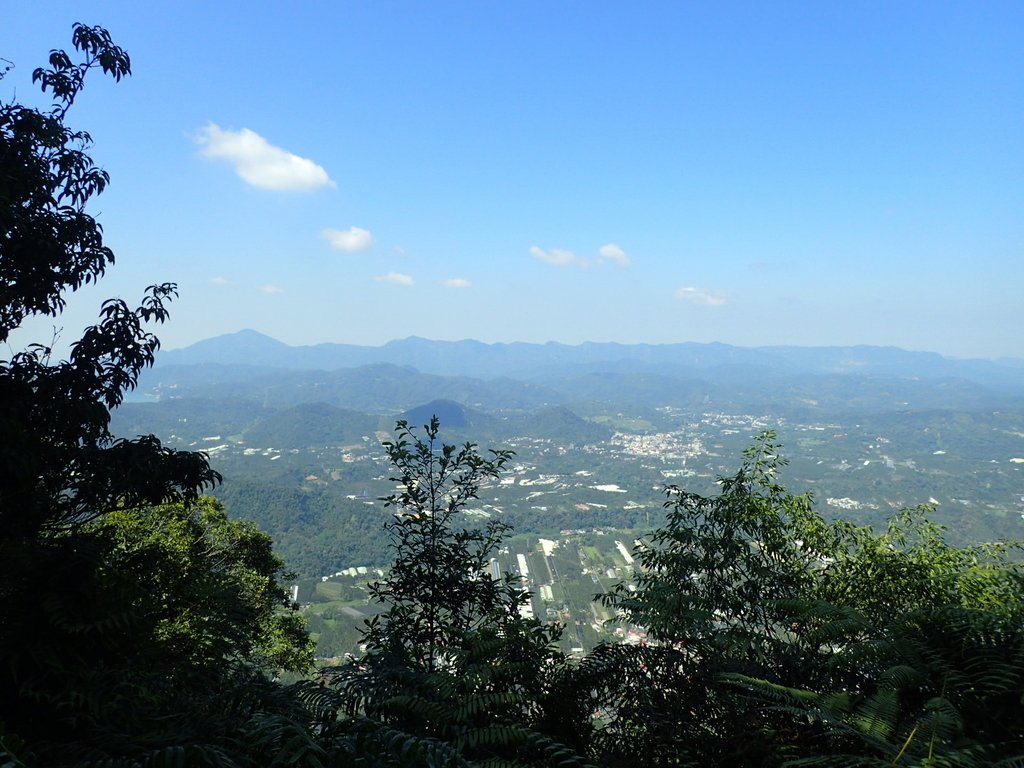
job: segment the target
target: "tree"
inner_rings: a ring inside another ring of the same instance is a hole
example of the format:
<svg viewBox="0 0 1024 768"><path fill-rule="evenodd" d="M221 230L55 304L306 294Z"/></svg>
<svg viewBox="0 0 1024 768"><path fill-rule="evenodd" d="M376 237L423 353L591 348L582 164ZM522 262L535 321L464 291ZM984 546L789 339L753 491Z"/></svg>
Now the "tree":
<svg viewBox="0 0 1024 768"><path fill-rule="evenodd" d="M758 680L737 680L760 700L816 726L820 736L806 751L799 765L934 765L981 766L1019 764L1024 757L1024 624L1024 568L1019 557L1020 546L1006 541L956 548L946 542L944 529L928 520L928 505L898 513L881 533L837 521L837 545L814 590L823 605L833 606L831 616L820 613L816 635L825 642L819 651L829 675L819 674L812 685L794 680L781 684ZM842 609L845 621L833 620Z"/></svg>
<svg viewBox="0 0 1024 768"><path fill-rule="evenodd" d="M31 79L53 94L54 103L47 113L15 103L0 104L0 166L3 180L0 218L0 344L29 316L35 314L58 315L65 305L65 290L74 290L101 277L115 255L103 244L102 227L84 209L91 198L104 190L110 177L85 154L92 142L88 133L71 129L63 121L84 85L88 71L98 68L118 81L131 73L129 56L114 43L103 28L74 24L72 45L85 56L77 65L62 49L50 52L50 69L36 68Z"/></svg>
<svg viewBox="0 0 1024 768"><path fill-rule="evenodd" d="M965 768L1020 765L1024 758L1024 706L1020 693L1024 688L1024 629L1018 621L1001 613L953 606L919 608L892 616L855 633L831 633L843 642L821 661L847 671L832 687L794 687L741 675L729 681L750 701L789 720L789 734L798 734L786 766L958 766Z"/></svg>
<svg viewBox="0 0 1024 768"><path fill-rule="evenodd" d="M807 653L795 639L802 607L831 542L828 527L814 514L809 497L790 494L777 482L778 469L785 464L772 432L763 434L744 454L743 464L735 475L720 479L721 491L716 497L703 497L673 485L666 489L666 524L649 535L635 553L640 566L634 590L622 585L599 598L625 621L646 628L650 642L643 647L609 646L598 647L581 669L582 678L602 703L605 722L594 741L612 764L639 762L651 765L714 765L749 764L772 757L775 748L760 731L768 726L763 707L747 703L721 682L723 675L741 673L788 680L806 673Z"/></svg>
<svg viewBox="0 0 1024 768"><path fill-rule="evenodd" d="M280 603L279 562L270 553L268 540L248 527L228 522L209 502L195 506L202 491L220 481L204 454L171 450L153 436L116 440L109 431L110 414L152 360L160 344L146 324L165 322L174 284L152 285L137 308L115 299L102 305L99 322L74 342L67 360L54 361L48 347L35 344L0 362L0 694L0 764L35 759L49 765L108 761L112 765L135 765L173 759L211 764L255 764L262 756L255 747L300 732L308 747L312 738L294 719L305 716L296 698L266 677L269 667L302 667L310 651L299 626ZM115 259L87 206L109 180L88 156L91 138L65 121L91 70L98 69L118 80L130 73L130 59L102 28L75 24L72 39L80 61L61 50L51 52L48 69L37 69L32 77L54 101L44 112L13 102L0 103L0 344L31 315L59 316L69 293L100 278ZM310 754L298 749L291 755L300 763Z"/></svg>
<svg viewBox="0 0 1024 768"><path fill-rule="evenodd" d="M840 520L835 525L837 542L829 568L822 574L818 594L824 601L853 607L874 622L883 622L894 615L921 609L935 609L955 606L970 610L988 611L1014 619L1024 619L1024 574L1018 566L1021 545L1013 542L995 542L956 547L946 541L945 528L931 521L928 516L935 508L931 505L922 505L915 508L902 510L893 517L881 533Z"/></svg>
<svg viewBox="0 0 1024 768"><path fill-rule="evenodd" d="M357 742L361 752L381 755L379 765L401 765L401 755L414 755L409 764L463 765L477 761L516 765L577 764L580 758L541 729L553 720L552 684L562 660L554 647L560 629L522 616L530 595L512 577L493 574L493 559L508 527L491 519L484 528L467 527L462 518L466 504L476 498L483 483L496 478L513 453L501 450L484 457L471 442L460 447L440 442L438 420L435 416L424 428L423 439L405 421L398 421L396 441L384 443L400 490L383 500L396 512L387 529L395 559L385 579L370 586L372 597L384 608L382 615L369 621L364 632L365 656L327 674L333 695L327 695L327 712L344 714L340 722L330 714L324 731Z"/></svg>
<svg viewBox="0 0 1024 768"><path fill-rule="evenodd" d="M602 597L623 619L647 628L651 642L643 647L601 646L584 661L577 676L578 696L592 696L599 706L600 726L592 741L607 764L690 765L992 765L1024 756L1024 711L1019 694L1024 676L1024 631L1020 622L1023 567L1007 543L955 549L945 542L942 529L927 520L927 508L903 511L880 533L843 522L827 523L814 511L809 496L793 496L778 483L777 472L785 463L772 433L764 433L746 453L739 472L720 480L721 493L711 498L668 487L667 521L636 550L641 569L635 592L623 586Z"/></svg>
<svg viewBox="0 0 1024 768"><path fill-rule="evenodd" d="M492 458L485 458L469 442L461 447L439 444L439 420L435 416L425 428L425 439L420 440L403 420L397 425L398 440L383 444L396 474L391 479L401 490L382 500L395 510L395 517L386 527L395 557L386 580L370 585L371 597L387 607L384 620L371 625L365 639L371 648L403 655L414 669L434 670L449 662L447 654L481 626L496 620L518 621L518 610L529 598L508 579L495 579L490 573L490 560L508 527L490 519L484 529L454 527L466 504L477 497L481 483L496 478L512 454L508 451L492 452Z"/></svg>
<svg viewBox="0 0 1024 768"><path fill-rule="evenodd" d="M149 636L135 648L152 653L169 675L174 667L184 667L202 674L215 675L224 665L239 662L265 669L302 672L311 667L313 646L302 621L281 580L288 577L282 560L272 551L272 539L250 522L229 519L221 503L205 496L192 506L179 503L111 513L90 527L107 548L97 575L100 589L118 594L123 608L132 612L138 625Z"/></svg>
<svg viewBox="0 0 1024 768"><path fill-rule="evenodd" d="M34 588L13 597L4 605L11 615L36 617L18 624L20 648L12 649L18 686L25 696L5 714L6 725L31 744L42 763L56 765L71 764L95 756L131 763L147 753L156 754L182 748L220 750L239 762L251 747L226 735L257 732L257 721L282 710L291 719L305 715L297 699L269 682L279 670L307 671L312 662L312 644L300 617L281 586L282 562L272 553L270 538L249 523L229 520L219 502L205 498L192 505L175 504L110 513L73 536L60 537L76 549L61 549L62 561L35 575Z"/></svg>
<svg viewBox="0 0 1024 768"><path fill-rule="evenodd" d="M137 383L139 372L152 363L160 342L143 325L167 320L166 301L177 294L174 284L153 285L135 310L119 299L104 303L99 322L74 343L68 360L52 364L50 348L36 344L0 363L0 427L5 438L0 446L0 541L32 540L43 532L65 530L114 509L159 503L168 499L190 500L219 480L203 454L167 450L152 436L131 440L114 440L108 431L109 413ZM118 80L130 73L130 60L104 29L75 24L72 43L84 57L77 65L64 50L50 53L50 69L36 69L32 79L53 96L53 106L45 112L14 103L0 104L0 344L31 314L60 315L68 293L100 278L115 256L104 244L101 225L85 211L90 199L104 190L109 178L88 156L89 134L69 128L64 121L90 70L98 68Z"/></svg>

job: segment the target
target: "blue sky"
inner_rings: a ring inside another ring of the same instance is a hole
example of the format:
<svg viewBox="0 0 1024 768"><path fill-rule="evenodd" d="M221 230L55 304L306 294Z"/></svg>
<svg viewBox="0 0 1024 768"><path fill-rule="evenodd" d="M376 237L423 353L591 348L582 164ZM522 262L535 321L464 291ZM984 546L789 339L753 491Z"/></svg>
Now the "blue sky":
<svg viewBox="0 0 1024 768"><path fill-rule="evenodd" d="M68 48L73 21L104 25L132 57L134 77L117 85L94 76L70 114L70 123L93 133L93 156L112 174L112 185L93 207L119 260L98 287L76 295L60 324L70 340L109 295L135 301L148 283L176 280L182 293L160 335L168 348L248 327L295 345L333 341L374 345L405 336L494 341L724 342L741 345L881 344L967 357L1024 356L1024 3L354 2L0 2L0 56L18 65L0 84L1 98L37 102L29 77L53 47ZM15 343L47 337L52 320L20 333Z"/></svg>

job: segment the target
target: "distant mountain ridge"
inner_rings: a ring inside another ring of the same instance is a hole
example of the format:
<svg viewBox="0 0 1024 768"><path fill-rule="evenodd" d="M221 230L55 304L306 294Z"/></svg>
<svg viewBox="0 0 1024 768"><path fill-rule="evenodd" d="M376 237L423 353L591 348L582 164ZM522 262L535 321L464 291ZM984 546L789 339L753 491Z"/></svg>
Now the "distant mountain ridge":
<svg viewBox="0 0 1024 768"><path fill-rule="evenodd" d="M524 380L591 373L654 373L721 377L825 375L842 374L917 379L959 378L994 387L1024 387L1024 359L953 359L931 352L918 352L879 346L817 347L778 346L749 348L720 343L632 344L586 342L575 346L556 343L537 344L521 342L489 344L473 340L433 341L413 336L375 347L335 343L292 347L252 329L200 341L186 348L160 351L156 367L210 364L294 370L336 370L378 364L410 366L425 374L487 378L510 377Z"/></svg>

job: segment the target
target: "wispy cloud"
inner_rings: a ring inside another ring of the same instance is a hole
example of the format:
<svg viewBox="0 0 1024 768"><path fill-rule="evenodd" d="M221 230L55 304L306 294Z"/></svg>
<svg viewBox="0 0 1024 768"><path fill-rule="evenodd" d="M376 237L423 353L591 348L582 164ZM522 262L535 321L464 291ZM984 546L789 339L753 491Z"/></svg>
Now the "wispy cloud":
<svg viewBox="0 0 1024 768"><path fill-rule="evenodd" d="M270 294L271 295L284 293L285 289L282 288L273 284L267 284L258 286L258 290L266 294Z"/></svg>
<svg viewBox="0 0 1024 768"><path fill-rule="evenodd" d="M528 250L534 257L542 261L551 265L560 267L573 266L587 266L586 261L570 251L559 249L554 249L544 250L537 246L533 246Z"/></svg>
<svg viewBox="0 0 1024 768"><path fill-rule="evenodd" d="M321 231L321 237L327 241L332 248L341 251L351 253L362 251L371 247L374 241L372 232L352 225L348 230L340 230L328 228Z"/></svg>
<svg viewBox="0 0 1024 768"><path fill-rule="evenodd" d="M620 267L629 267L630 259L622 248L614 243L609 243L600 247L597 256L591 258L579 256L572 251L561 249L543 249L537 246L533 246L528 250L534 257L548 264L558 267L571 267L588 268L598 266L606 262L611 262Z"/></svg>
<svg viewBox="0 0 1024 768"><path fill-rule="evenodd" d="M705 290L692 287L682 287L675 291L676 298L693 304L697 306L719 306L726 303L726 298L722 295Z"/></svg>
<svg viewBox="0 0 1024 768"><path fill-rule="evenodd" d="M628 267L631 263L629 258L623 249L617 244L613 243L609 243L599 248L600 259L612 261L621 267Z"/></svg>
<svg viewBox="0 0 1024 768"><path fill-rule="evenodd" d="M469 280L458 277L451 278L441 281L441 285L449 288L462 289L470 288L472 284Z"/></svg>
<svg viewBox="0 0 1024 768"><path fill-rule="evenodd" d="M209 277L208 281L210 284L217 285L227 285L231 284L231 281L225 277L220 276Z"/></svg>
<svg viewBox="0 0 1024 768"><path fill-rule="evenodd" d="M379 282L384 282L410 286L414 285L414 281L412 277L406 274L394 272L389 272L384 275L376 276L374 279Z"/></svg>
<svg viewBox="0 0 1024 768"><path fill-rule="evenodd" d="M299 156L271 144L258 134L246 128L236 131L223 129L211 122L201 129L196 138L203 156L225 160L232 164L237 175L253 187L281 191L303 191L335 185L325 170L313 161Z"/></svg>

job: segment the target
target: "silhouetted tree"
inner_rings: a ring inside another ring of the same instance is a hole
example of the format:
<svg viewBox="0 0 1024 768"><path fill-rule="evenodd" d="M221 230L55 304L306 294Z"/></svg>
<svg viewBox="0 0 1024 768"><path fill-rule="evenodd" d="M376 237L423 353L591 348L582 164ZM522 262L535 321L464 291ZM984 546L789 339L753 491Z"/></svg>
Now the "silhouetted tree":
<svg viewBox="0 0 1024 768"><path fill-rule="evenodd" d="M267 749L293 738L292 762L310 764L316 751L296 698L266 676L275 667L303 668L308 658L308 640L285 606L279 583L280 562L271 554L268 539L244 525L230 523L208 502L195 507L200 493L220 480L204 454L171 450L153 436L116 440L109 431L110 415L152 361L160 343L145 325L165 321L174 284L150 286L138 308L116 299L104 303L98 323L84 331L65 360L55 361L50 348L34 344L0 362L0 764L103 765L187 764L263 765ZM87 155L92 139L64 122L90 71L97 68L118 80L130 73L130 59L103 28L74 25L73 42L79 60L58 49L32 77L54 99L49 110L37 110L16 102L0 103L0 344L31 315L59 316L69 293L100 278L114 259L98 223L86 210L91 199L104 190L109 178ZM144 508L171 502L174 507Z"/></svg>
<svg viewBox="0 0 1024 768"><path fill-rule="evenodd" d="M549 711L566 703L553 698L562 658L554 646L561 629L522 615L530 597L511 576L493 574L492 563L508 526L490 520L483 529L466 526L463 515L466 504L476 498L482 483L496 478L513 453L502 450L485 457L470 442L460 447L441 443L438 418L433 418L420 438L404 421L398 422L396 441L384 443L400 490L383 500L396 512L387 529L395 559L385 579L370 586L372 596L385 611L367 623L363 638L366 655L326 674L332 690L322 701L343 717L325 729L359 744L359 752L379 754L379 765L575 765L582 760L543 727L555 719Z"/></svg>

